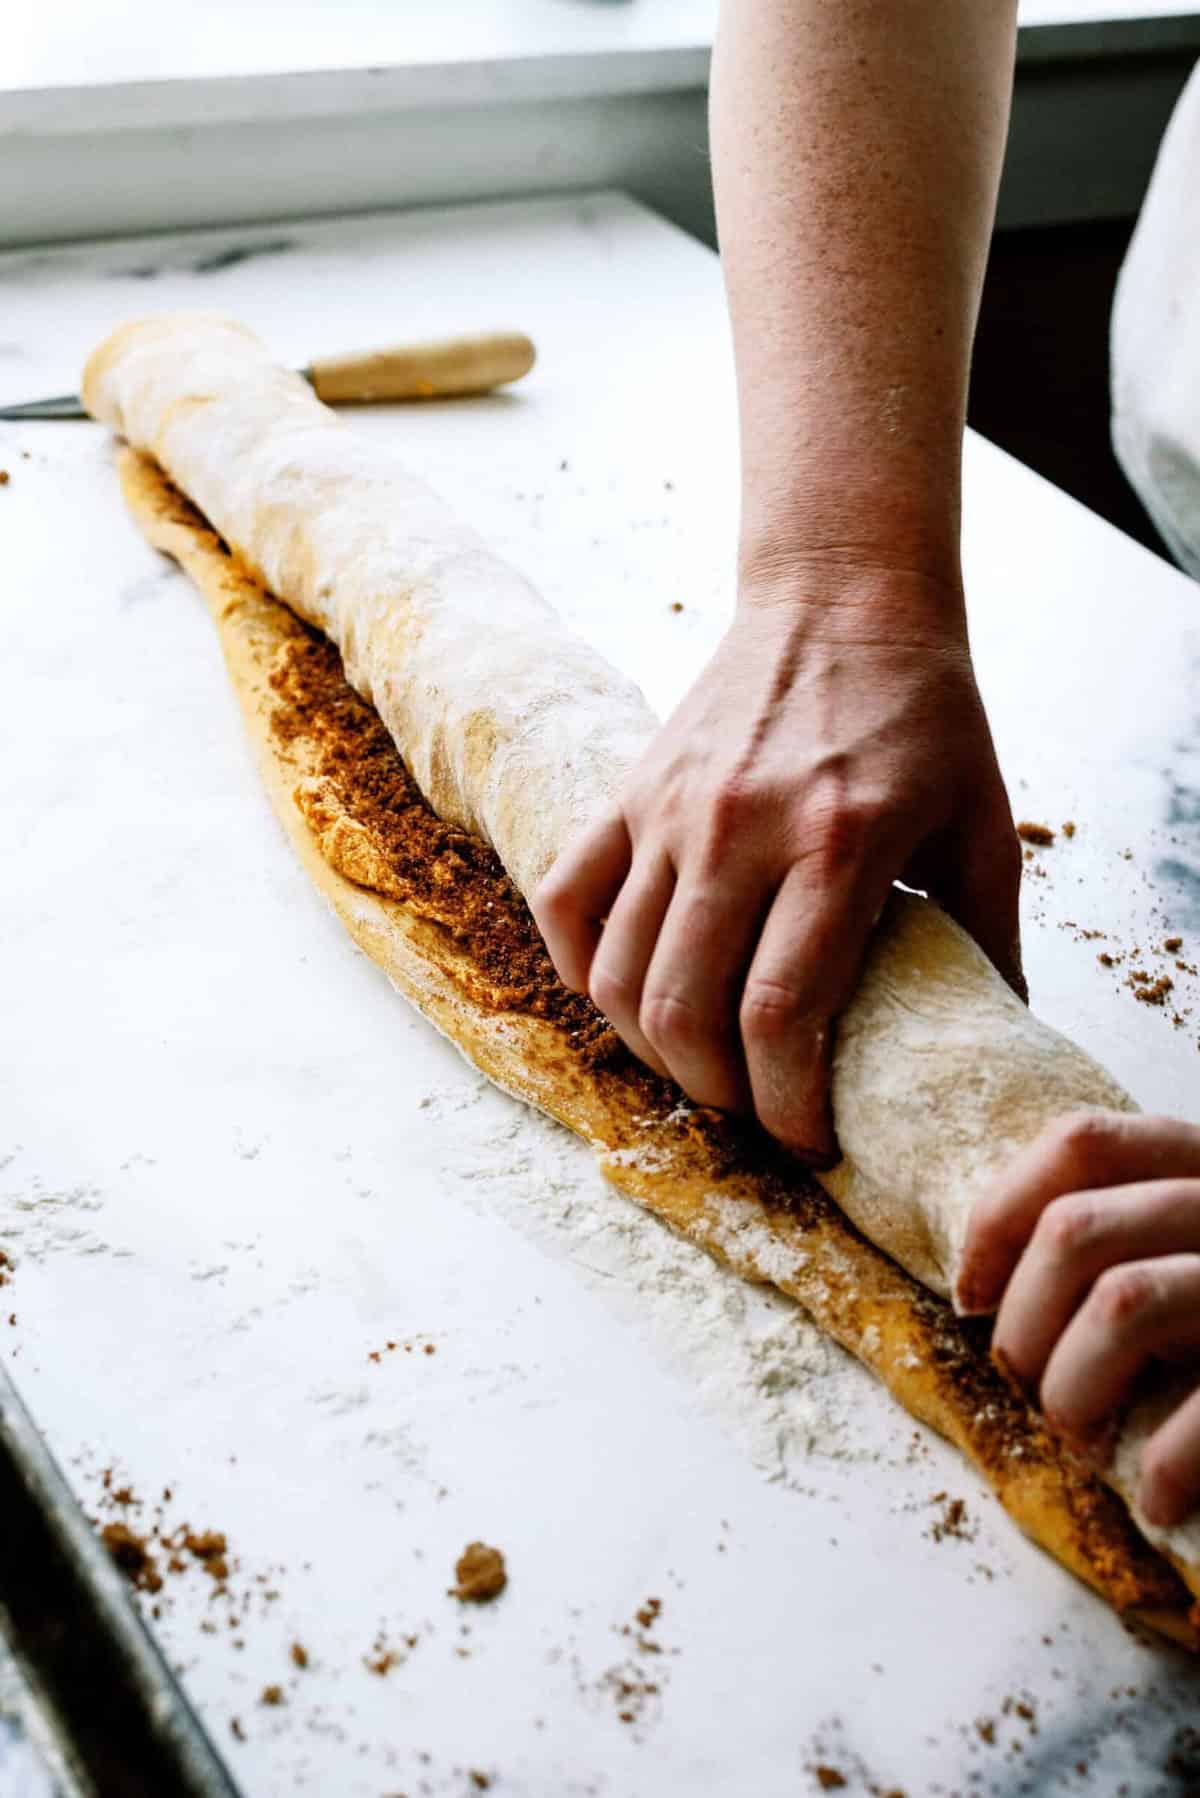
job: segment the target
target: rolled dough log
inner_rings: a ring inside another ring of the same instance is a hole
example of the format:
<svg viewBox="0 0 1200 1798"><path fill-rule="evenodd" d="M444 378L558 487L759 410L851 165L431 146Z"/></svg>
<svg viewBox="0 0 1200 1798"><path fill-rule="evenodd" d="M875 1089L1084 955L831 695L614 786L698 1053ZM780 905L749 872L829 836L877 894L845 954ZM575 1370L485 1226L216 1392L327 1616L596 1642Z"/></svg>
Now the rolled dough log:
<svg viewBox="0 0 1200 1798"><path fill-rule="evenodd" d="M556 1118L591 1145L609 1181L747 1279L772 1284L802 1304L820 1326L877 1374L907 1411L954 1442L1029 1536L1116 1607L1194 1649L1200 1648L1200 1613L1178 1573L1143 1541L1117 1498L1067 1458L1028 1404L1000 1376L965 1325L859 1234L803 1171L759 1138L744 1139L721 1118L680 1103L678 1091L628 1060L611 1065L588 1051L572 1016L538 1015L511 952L494 955L498 929L534 945L551 991L550 967L511 889L478 858L463 882L461 847L414 796L397 758L391 784L384 729L326 660L325 687L304 675L311 658L325 656L288 608L269 596L150 460L126 449L120 458L121 485L134 518L150 542L182 563L208 604L266 790L304 868L355 941L412 1003L498 1086ZM389 818L415 809L415 839L401 859L377 829L381 791ZM368 794L356 774L358 758L373 770ZM468 913L455 906L455 880L465 883Z"/></svg>
<svg viewBox="0 0 1200 1798"><path fill-rule="evenodd" d="M255 336L228 319L176 314L124 325L93 352L81 388L88 410L159 463L265 585L338 645L350 683L374 706L433 810L485 838L526 897L575 830L608 805L657 725L639 689L571 634L524 579L489 553L424 484L354 435L300 378L274 365ZM824 1183L863 1233L936 1293L952 1293L970 1208L994 1171L1064 1109L1133 1105L1102 1068L1021 1006L966 934L930 902L898 893L876 931L861 986L841 1022L834 1066L834 1114L843 1160ZM1189 1562L1200 1594L1200 1551Z"/></svg>

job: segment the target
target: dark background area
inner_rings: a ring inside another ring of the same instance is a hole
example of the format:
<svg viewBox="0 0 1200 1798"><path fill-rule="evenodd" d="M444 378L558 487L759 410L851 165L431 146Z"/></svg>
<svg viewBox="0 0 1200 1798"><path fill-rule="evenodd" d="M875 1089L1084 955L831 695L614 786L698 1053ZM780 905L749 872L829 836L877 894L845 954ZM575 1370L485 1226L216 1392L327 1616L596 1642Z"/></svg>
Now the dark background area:
<svg viewBox="0 0 1200 1798"><path fill-rule="evenodd" d="M1114 288L1134 223L1130 219L999 232L994 236L981 310L970 391L969 422L974 428L1165 558L1168 553L1113 456L1109 432L1108 328Z"/></svg>

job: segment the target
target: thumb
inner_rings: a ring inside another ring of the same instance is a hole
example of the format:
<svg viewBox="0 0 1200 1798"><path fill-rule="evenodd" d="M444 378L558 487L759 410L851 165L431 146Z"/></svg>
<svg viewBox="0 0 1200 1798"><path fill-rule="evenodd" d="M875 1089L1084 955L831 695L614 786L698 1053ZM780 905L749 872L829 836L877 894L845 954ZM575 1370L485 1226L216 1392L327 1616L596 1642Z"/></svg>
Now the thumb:
<svg viewBox="0 0 1200 1798"><path fill-rule="evenodd" d="M971 935L1016 994L1026 1003L1029 995L1022 964L1019 903L1023 864L1022 851L1006 801L982 821L973 821L970 829L949 842L940 877L934 884L934 898Z"/></svg>

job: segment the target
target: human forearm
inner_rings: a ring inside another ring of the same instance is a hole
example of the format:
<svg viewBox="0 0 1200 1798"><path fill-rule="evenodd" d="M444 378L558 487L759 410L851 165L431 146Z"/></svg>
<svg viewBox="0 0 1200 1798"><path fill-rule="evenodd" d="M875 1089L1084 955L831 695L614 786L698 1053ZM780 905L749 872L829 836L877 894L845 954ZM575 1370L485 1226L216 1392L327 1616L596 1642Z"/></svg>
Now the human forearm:
<svg viewBox="0 0 1200 1798"><path fill-rule="evenodd" d="M714 59L711 110L717 215L738 363L743 462L742 587L771 586L790 563L849 562L956 581L960 463L969 361L1003 148L1011 79L1015 0L736 0L726 0Z"/></svg>

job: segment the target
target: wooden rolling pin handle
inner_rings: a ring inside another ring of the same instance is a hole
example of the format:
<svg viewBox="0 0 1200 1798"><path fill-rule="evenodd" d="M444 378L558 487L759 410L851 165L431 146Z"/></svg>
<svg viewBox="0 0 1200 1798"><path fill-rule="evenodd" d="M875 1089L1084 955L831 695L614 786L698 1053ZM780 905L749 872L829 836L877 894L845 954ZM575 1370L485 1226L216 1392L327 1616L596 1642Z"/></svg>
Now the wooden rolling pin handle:
<svg viewBox="0 0 1200 1798"><path fill-rule="evenodd" d="M529 371L535 360L534 346L526 335L513 332L472 336L381 349L316 361L304 371L321 400L330 404L382 402L481 393L518 379Z"/></svg>

